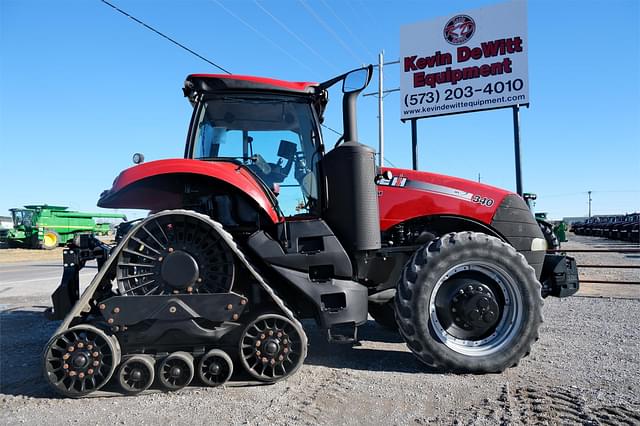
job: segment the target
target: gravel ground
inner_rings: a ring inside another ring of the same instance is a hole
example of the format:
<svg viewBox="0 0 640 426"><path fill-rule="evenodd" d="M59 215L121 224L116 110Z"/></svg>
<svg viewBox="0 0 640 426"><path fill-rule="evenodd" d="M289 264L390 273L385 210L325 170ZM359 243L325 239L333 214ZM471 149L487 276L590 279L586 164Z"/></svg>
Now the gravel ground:
<svg viewBox="0 0 640 426"><path fill-rule="evenodd" d="M546 298L544 309L545 322L531 354L516 367L502 374L482 375L455 375L427 368L417 362L396 333L384 330L371 321L360 329L361 346L328 345L312 323L304 323L310 338L309 356L300 372L287 380L271 386L228 386L224 388L190 388L174 393L152 393L135 397L98 397L79 400L56 398L40 377L40 351L57 324L45 322L37 306L45 300L21 300L19 305L0 298L6 309L0 315L0 424L61 424L66 423L117 424L421 424L429 423L494 424L640 424L640 291L637 287L617 293L616 286L595 289L585 286L584 296L565 299ZM621 263L639 264L640 260L632 255L609 255L612 259L578 257L578 262ZM566 248L579 248L601 244L599 239L575 238ZM613 272L624 279L639 279L637 270ZM599 293L606 292L605 297L593 297Z"/></svg>

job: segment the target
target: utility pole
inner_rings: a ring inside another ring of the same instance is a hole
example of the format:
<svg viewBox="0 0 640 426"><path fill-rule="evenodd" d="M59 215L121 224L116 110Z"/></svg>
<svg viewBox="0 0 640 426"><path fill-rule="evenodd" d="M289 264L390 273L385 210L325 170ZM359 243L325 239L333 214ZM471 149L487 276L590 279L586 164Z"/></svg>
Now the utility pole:
<svg viewBox="0 0 640 426"><path fill-rule="evenodd" d="M383 89L383 77L384 55L384 49L379 53L378 60L379 58L378 67L378 107L379 129L379 167L383 167L384 155L384 119L383 96L384 96Z"/></svg>
<svg viewBox="0 0 640 426"><path fill-rule="evenodd" d="M592 191L590 189L588 192L588 217L591 217L591 204L592 200L591 195Z"/></svg>
<svg viewBox="0 0 640 426"><path fill-rule="evenodd" d="M519 105L513 105L513 116L514 138L515 167L516 181L516 191L518 195L523 196L522 176L521 167L520 141L519 110Z"/></svg>
<svg viewBox="0 0 640 426"><path fill-rule="evenodd" d="M378 58L379 60L378 64L373 66L378 68L378 90L373 92L363 94L362 97L373 96L378 96L378 113L379 135L379 149L378 153L379 161L379 166L382 167L384 163L384 106L383 108L384 96L393 92L400 92L399 88L384 90L383 85L384 73L383 69L384 65L400 64L400 60L384 62L384 49L379 54Z"/></svg>

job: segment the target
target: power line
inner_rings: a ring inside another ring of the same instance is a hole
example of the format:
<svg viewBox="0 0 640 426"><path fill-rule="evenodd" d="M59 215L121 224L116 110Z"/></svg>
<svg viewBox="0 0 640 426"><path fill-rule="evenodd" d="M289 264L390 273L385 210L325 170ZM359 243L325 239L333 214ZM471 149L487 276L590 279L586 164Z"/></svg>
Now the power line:
<svg viewBox="0 0 640 426"><path fill-rule="evenodd" d="M594 194L601 193L599 194L614 193L640 193L640 190L594 190L590 191L582 191L566 193L552 194L543 194L538 196L538 199L554 198L561 197L573 196L589 194L589 193Z"/></svg>
<svg viewBox="0 0 640 426"><path fill-rule="evenodd" d="M228 74L232 73L220 66L189 48L179 42L159 31L137 18L133 16L109 2L105 0L99 0L109 6L118 12L133 20L139 24L152 31L158 35L164 38L195 56L204 61L212 65L222 71Z"/></svg>
<svg viewBox="0 0 640 426"><path fill-rule="evenodd" d="M342 136L342 134L336 130L324 124L322 124L322 127L326 127L325 128L340 136Z"/></svg>
<svg viewBox="0 0 640 426"><path fill-rule="evenodd" d="M349 27L340 17L329 4L326 3L325 0L320 0L325 7L329 10L334 17L345 29L350 35L366 52L369 56L373 57L376 55L370 51L364 44L357 35L353 33Z"/></svg>
<svg viewBox="0 0 640 426"><path fill-rule="evenodd" d="M369 17L370 22L373 27L378 27L378 23L376 19L370 11L366 6L365 1L361 1L363 0L359 1L362 3L362 8L364 11Z"/></svg>
<svg viewBox="0 0 640 426"><path fill-rule="evenodd" d="M290 35L300 42L305 47L319 58L326 64L335 69L338 69L334 64L330 62L310 45L294 32L256 0L253 2L266 14L283 29Z"/></svg>
<svg viewBox="0 0 640 426"><path fill-rule="evenodd" d="M384 158L385 163L386 162L390 165L395 168L398 168L398 166L397 166L389 160L387 159L389 158Z"/></svg>
<svg viewBox="0 0 640 426"><path fill-rule="evenodd" d="M219 0L210 0L215 3L226 12L262 38L267 41L280 50L280 51L300 65L308 69L313 72L314 70L294 56L281 46L242 18L222 4Z"/></svg>
<svg viewBox="0 0 640 426"><path fill-rule="evenodd" d="M364 63L358 56L338 35L315 11L312 7L303 0L298 0L301 5L307 10L326 31L335 38L337 42L355 58L357 62L361 64Z"/></svg>

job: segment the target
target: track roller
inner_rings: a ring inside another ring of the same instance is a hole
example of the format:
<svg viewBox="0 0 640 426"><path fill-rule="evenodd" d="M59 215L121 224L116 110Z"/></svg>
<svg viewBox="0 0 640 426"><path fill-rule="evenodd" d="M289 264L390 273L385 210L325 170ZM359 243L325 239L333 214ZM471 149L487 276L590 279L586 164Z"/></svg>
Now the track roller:
<svg viewBox="0 0 640 426"><path fill-rule="evenodd" d="M139 393L149 388L154 380L155 374L154 367L155 361L151 356L145 355L133 355L124 360L120 366L117 375L117 379L124 392L130 395Z"/></svg>
<svg viewBox="0 0 640 426"><path fill-rule="evenodd" d="M58 334L51 338L45 348L44 355L44 371L47 382L58 392L69 397L81 397L99 389L107 383L113 374L116 367L120 362L120 349L117 339L90 325L78 325Z"/></svg>
<svg viewBox="0 0 640 426"><path fill-rule="evenodd" d="M194 363L193 356L186 352L179 351L171 354L165 358L159 363L157 371L159 381L165 389L173 391L178 390L188 385L192 380L194 376Z"/></svg>
<svg viewBox="0 0 640 426"><path fill-rule="evenodd" d="M265 314L258 317L244 328L240 341L240 360L246 371L255 379L266 382L276 382L296 372L304 362L307 348L302 342L303 330L289 319L277 314Z"/></svg>
<svg viewBox="0 0 640 426"><path fill-rule="evenodd" d="M217 349L212 349L204 355L201 358L198 363L197 374L204 385L213 387L222 385L229 380L233 373L233 364L231 359L224 351Z"/></svg>

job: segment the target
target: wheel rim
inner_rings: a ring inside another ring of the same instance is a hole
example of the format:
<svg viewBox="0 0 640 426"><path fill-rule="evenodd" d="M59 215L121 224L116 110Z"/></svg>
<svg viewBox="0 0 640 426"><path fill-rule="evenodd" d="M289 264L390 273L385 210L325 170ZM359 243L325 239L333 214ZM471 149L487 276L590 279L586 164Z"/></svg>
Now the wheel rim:
<svg viewBox="0 0 640 426"><path fill-rule="evenodd" d="M166 388L170 390L178 390L188 385L193 378L194 373L193 364L193 358L187 353L178 352L170 355L161 362L158 373L161 384Z"/></svg>
<svg viewBox="0 0 640 426"><path fill-rule="evenodd" d="M90 326L77 326L55 336L51 340L47 347L44 360L46 376L50 384L59 392L68 396L82 396L99 389L108 382L120 360L119 349L116 341L97 328Z"/></svg>
<svg viewBox="0 0 640 426"><path fill-rule="evenodd" d="M44 245L47 247L53 247L57 246L57 238L55 234L51 233L46 233L43 238Z"/></svg>
<svg viewBox="0 0 640 426"><path fill-rule="evenodd" d="M522 296L514 278L499 266L490 263L473 261L459 264L451 268L438 280L431 294L429 306L430 323L436 336L445 346L458 353L469 356L485 356L499 351L518 334L523 319Z"/></svg>
<svg viewBox="0 0 640 426"><path fill-rule="evenodd" d="M301 336L302 331L288 319L282 316L274 314L267 314L259 317L247 326L244 331L240 342L241 362L250 375L258 380L271 382L280 380L294 373L301 365L304 359Z"/></svg>
<svg viewBox="0 0 640 426"><path fill-rule="evenodd" d="M121 364L118 374L118 380L124 391L130 394L142 392L150 387L153 382L155 376L153 362L149 357L137 356L133 356Z"/></svg>
<svg viewBox="0 0 640 426"><path fill-rule="evenodd" d="M221 350L213 349L205 354L200 360L198 364L198 376L203 383L208 386L219 386L225 383L231 377L233 370L233 365L229 356Z"/></svg>
<svg viewBox="0 0 640 426"><path fill-rule="evenodd" d="M186 215L163 215L145 222L130 236L118 259L117 272L117 282L122 295L192 294L205 293L217 293L230 291L235 271L233 255L216 231L200 219Z"/></svg>

